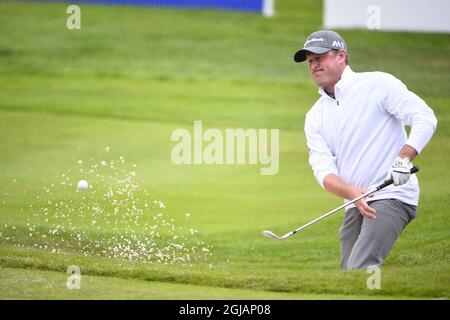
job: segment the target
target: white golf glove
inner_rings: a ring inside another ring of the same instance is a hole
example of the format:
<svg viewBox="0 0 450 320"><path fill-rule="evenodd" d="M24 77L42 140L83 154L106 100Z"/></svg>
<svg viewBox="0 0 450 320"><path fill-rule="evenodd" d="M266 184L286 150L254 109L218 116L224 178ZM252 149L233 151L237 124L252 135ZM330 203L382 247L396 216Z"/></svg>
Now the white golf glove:
<svg viewBox="0 0 450 320"><path fill-rule="evenodd" d="M386 180L392 179L395 186L401 185L406 183L409 179L411 174L409 169L410 159L406 158L397 157L394 162L387 175Z"/></svg>

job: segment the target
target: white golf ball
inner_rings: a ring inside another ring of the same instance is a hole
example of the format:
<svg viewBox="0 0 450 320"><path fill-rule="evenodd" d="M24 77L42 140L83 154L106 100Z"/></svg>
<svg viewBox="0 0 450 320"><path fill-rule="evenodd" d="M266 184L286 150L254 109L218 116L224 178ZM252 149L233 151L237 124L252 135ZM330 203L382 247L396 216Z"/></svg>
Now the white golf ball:
<svg viewBox="0 0 450 320"><path fill-rule="evenodd" d="M80 180L78 183L77 188L80 190L86 190L88 187L89 186L87 181L85 180Z"/></svg>

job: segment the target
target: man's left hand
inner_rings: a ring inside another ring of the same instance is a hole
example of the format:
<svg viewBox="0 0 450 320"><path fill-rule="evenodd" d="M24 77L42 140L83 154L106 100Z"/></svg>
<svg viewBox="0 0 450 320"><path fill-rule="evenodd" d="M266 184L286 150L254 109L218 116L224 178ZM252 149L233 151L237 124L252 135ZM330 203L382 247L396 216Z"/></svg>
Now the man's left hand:
<svg viewBox="0 0 450 320"><path fill-rule="evenodd" d="M395 186L401 185L406 183L409 179L411 174L409 169L410 159L406 158L397 157L394 162L394 163L390 169L388 175L387 174L387 179L392 179Z"/></svg>

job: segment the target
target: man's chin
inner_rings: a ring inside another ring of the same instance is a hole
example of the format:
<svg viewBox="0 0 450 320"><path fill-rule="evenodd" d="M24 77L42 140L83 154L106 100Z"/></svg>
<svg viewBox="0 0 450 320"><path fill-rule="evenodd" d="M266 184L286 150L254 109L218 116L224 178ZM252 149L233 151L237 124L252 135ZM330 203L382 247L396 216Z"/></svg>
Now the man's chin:
<svg viewBox="0 0 450 320"><path fill-rule="evenodd" d="M314 79L317 86L318 87L324 87L325 85L326 84L322 81Z"/></svg>

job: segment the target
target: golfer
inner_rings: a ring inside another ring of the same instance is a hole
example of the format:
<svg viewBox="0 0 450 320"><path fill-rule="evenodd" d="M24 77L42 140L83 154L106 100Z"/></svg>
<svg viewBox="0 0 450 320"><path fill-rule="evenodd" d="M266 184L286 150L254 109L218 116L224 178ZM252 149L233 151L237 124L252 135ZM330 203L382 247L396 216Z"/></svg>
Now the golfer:
<svg viewBox="0 0 450 320"><path fill-rule="evenodd" d="M325 190L348 201L366 192L372 187L380 184L389 179L393 179L394 183L369 198L363 199L348 207L340 233L342 269L358 269L373 266L381 266L402 230L415 217L419 196L419 187L416 175L410 175L411 163L422 151L431 138L436 128L437 120L433 112L422 99L412 92L397 78L385 72L354 72L348 65L349 57L346 42L338 33L331 31L318 31L311 34L306 41L303 48L296 52L294 58L296 62L306 61L313 79L319 89L320 97L305 116L305 131L309 153L309 161L318 182ZM409 137L405 130L405 124L411 127Z"/></svg>

